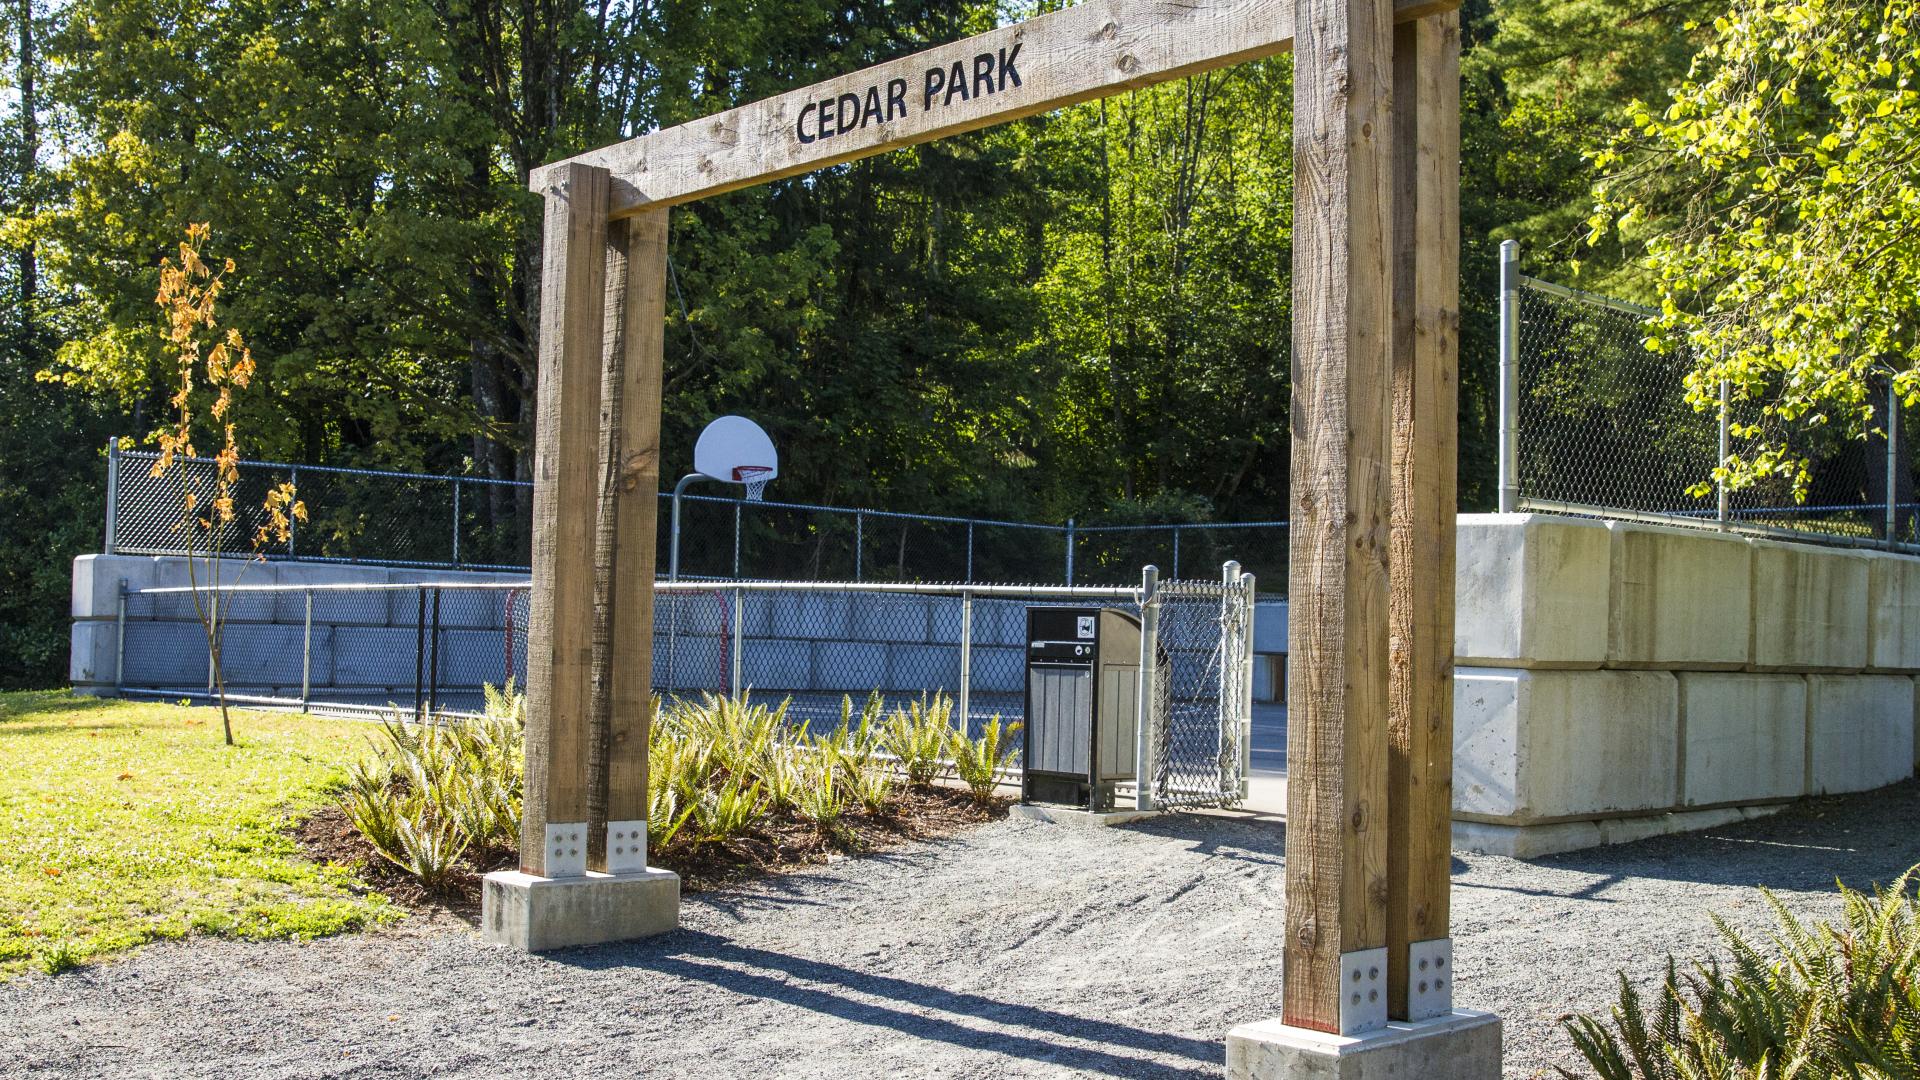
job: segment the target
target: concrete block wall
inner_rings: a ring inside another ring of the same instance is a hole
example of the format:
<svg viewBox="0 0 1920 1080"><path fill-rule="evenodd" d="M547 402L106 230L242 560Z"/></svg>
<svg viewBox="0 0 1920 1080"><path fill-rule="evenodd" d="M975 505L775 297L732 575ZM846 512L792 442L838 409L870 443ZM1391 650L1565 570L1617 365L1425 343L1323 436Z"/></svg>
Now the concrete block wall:
<svg viewBox="0 0 1920 1080"><path fill-rule="evenodd" d="M1470 849L1529 856L1711 825L1806 795L1871 789L1914 775L1920 698L1920 558L1739 537L1700 530L1529 514L1461 516L1459 528L1455 770L1456 842Z"/></svg>

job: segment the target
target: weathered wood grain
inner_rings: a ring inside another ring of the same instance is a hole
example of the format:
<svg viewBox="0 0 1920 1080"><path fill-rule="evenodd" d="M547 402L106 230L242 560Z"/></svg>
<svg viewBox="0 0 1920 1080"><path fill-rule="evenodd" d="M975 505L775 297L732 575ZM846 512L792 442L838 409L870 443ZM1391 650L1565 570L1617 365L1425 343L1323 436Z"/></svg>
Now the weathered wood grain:
<svg viewBox="0 0 1920 1080"><path fill-rule="evenodd" d="M647 207L672 205L1063 107L1074 103L1284 52L1295 37L1295 0L1095 0L586 153L533 171L531 186L542 191L553 171L573 162L607 168L614 177L613 213L619 217ZM1458 0L1382 0L1399 20L1456 7ZM852 131L840 131L841 96L853 95L859 103ZM969 86L964 99L950 91L955 64ZM821 126L819 104L835 102L833 122ZM1011 57L1018 82L1001 77L1002 57ZM942 71L942 85L928 100L929 72ZM868 89L877 87L876 110L868 111Z"/></svg>
<svg viewBox="0 0 1920 1080"><path fill-rule="evenodd" d="M1448 936L1450 887L1455 529L1457 466L1457 350L1459 311L1459 20L1450 12L1396 27L1394 63L1395 189L1392 521L1390 555L1389 866L1388 932L1390 1017L1407 1019L1408 945Z"/></svg>
<svg viewBox="0 0 1920 1080"><path fill-rule="evenodd" d="M624 364L622 373L618 464L614 493L618 557L613 569L612 606L616 614L611 653L612 683L608 753L609 767L608 818L633 822L647 818L648 736L653 715L652 660L656 552L668 248L668 211L662 207L625 220Z"/></svg>
<svg viewBox="0 0 1920 1080"><path fill-rule="evenodd" d="M1340 956L1386 944L1387 584L1391 346L1391 79L1392 7L1384 0L1300 0L1296 25L1294 103L1295 188L1288 800L1284 1022L1324 1031L1338 1031Z"/></svg>
<svg viewBox="0 0 1920 1080"><path fill-rule="evenodd" d="M588 815L586 780L596 481L595 473L601 369L604 256L610 177L604 170L576 164L552 174L545 204L534 481L531 594L529 611L525 794L520 867L529 874L547 875L545 828L549 823L584 823Z"/></svg>

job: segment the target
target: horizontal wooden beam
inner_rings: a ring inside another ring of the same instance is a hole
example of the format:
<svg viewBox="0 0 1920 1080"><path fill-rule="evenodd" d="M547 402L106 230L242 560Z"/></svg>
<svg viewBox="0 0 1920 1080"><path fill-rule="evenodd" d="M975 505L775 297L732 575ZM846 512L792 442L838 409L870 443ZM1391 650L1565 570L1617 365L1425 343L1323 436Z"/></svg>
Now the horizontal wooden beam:
<svg viewBox="0 0 1920 1080"><path fill-rule="evenodd" d="M1094 0L541 167L533 172L529 185L544 194L569 164L603 168L612 174L612 215L620 218L650 207L670 206L1233 64L1278 54L1292 47L1295 0ZM1458 7L1459 0L1393 0L1396 22Z"/></svg>

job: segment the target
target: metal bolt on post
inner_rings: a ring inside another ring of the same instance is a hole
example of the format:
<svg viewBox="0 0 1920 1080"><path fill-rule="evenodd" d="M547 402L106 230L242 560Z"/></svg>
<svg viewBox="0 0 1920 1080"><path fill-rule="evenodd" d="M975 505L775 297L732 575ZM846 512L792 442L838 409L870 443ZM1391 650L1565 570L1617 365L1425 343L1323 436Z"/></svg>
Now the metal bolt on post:
<svg viewBox="0 0 1920 1080"><path fill-rule="evenodd" d="M1505 240L1500 246L1498 459L1498 510L1503 513L1517 512L1519 502L1518 448L1519 414L1519 246L1515 240Z"/></svg>
<svg viewBox="0 0 1920 1080"><path fill-rule="evenodd" d="M1150 565L1143 568L1141 602L1141 642L1136 727L1136 810L1147 811L1155 809L1153 790L1155 704L1158 692L1158 569Z"/></svg>

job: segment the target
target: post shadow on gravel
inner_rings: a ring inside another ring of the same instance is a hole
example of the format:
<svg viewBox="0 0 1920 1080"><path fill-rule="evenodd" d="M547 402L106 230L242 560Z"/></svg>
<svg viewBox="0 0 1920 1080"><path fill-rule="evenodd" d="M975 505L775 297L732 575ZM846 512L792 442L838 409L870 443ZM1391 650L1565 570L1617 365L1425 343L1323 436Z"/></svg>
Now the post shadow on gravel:
<svg viewBox="0 0 1920 1080"><path fill-rule="evenodd" d="M887 1028L909 1037L976 1049L989 1039L994 1052L1106 1075L1218 1078L1219 1042L1154 1031L1016 1002L1011 1002L737 944L719 936L698 931L682 930L645 941L551 953L554 960L587 970L636 969L709 984L747 997L771 1000L864 1025ZM1125 1055L1128 1048L1195 1061L1193 1069L1171 1068L1155 1060ZM947 1015L933 1017L851 996L852 992L937 1011ZM961 1021L971 1019L1030 1030L1032 1035L986 1032ZM1106 1049L1067 1045L1062 1037L1105 1045ZM811 985L798 985L788 979L804 980Z"/></svg>

